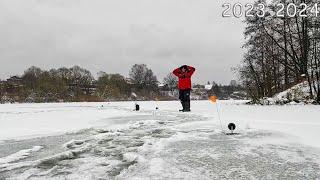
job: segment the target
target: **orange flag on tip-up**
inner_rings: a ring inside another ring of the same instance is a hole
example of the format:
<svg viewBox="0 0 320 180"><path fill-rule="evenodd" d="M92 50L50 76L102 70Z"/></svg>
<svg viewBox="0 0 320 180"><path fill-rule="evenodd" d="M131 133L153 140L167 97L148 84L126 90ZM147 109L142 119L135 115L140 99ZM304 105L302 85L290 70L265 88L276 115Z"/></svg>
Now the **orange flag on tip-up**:
<svg viewBox="0 0 320 180"><path fill-rule="evenodd" d="M211 96L210 95L209 99L212 103L216 103L217 99L217 96L213 96L215 95Z"/></svg>

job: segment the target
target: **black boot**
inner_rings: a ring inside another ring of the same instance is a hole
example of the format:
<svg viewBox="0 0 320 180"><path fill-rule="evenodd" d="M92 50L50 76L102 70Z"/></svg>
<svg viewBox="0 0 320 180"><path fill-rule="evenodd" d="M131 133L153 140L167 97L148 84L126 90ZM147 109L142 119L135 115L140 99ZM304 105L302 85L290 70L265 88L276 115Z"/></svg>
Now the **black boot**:
<svg viewBox="0 0 320 180"><path fill-rule="evenodd" d="M183 112L190 112L191 111L190 108L190 101L186 101L188 102L185 102L185 106Z"/></svg>
<svg viewBox="0 0 320 180"><path fill-rule="evenodd" d="M183 109L179 110L180 112L184 112L185 110L185 103L186 102L182 101L181 102Z"/></svg>

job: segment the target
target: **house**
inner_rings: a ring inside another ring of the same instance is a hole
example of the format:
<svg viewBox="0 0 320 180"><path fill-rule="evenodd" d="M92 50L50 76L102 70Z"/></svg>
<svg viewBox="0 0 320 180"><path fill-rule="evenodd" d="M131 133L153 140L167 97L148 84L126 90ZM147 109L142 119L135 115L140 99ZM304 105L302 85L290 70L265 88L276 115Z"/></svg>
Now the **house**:
<svg viewBox="0 0 320 180"><path fill-rule="evenodd" d="M160 83L158 84L158 88L160 92L161 97L162 96L169 97L178 97L178 95L179 93L177 88L171 89L173 88L168 88L170 87L166 84Z"/></svg>
<svg viewBox="0 0 320 180"><path fill-rule="evenodd" d="M125 78L125 80L127 83L128 84L133 85L131 84L135 84L133 83L131 78Z"/></svg>
<svg viewBox="0 0 320 180"><path fill-rule="evenodd" d="M194 85L192 91L191 95L191 99L196 100L203 100L208 99L208 92L207 88L210 88L206 85L202 85L198 84L196 85Z"/></svg>
<svg viewBox="0 0 320 180"><path fill-rule="evenodd" d="M16 87L22 86L23 79L17 76L14 76L10 77L10 78L6 80L6 83L14 86L18 86Z"/></svg>
<svg viewBox="0 0 320 180"><path fill-rule="evenodd" d="M23 86L23 79L17 76L13 76L11 77L4 82L3 83L4 89L5 87L5 92L9 94L15 94L19 92Z"/></svg>
<svg viewBox="0 0 320 180"><path fill-rule="evenodd" d="M207 86L206 84L204 88L209 91L210 90L212 89L213 85L214 84L207 84Z"/></svg>

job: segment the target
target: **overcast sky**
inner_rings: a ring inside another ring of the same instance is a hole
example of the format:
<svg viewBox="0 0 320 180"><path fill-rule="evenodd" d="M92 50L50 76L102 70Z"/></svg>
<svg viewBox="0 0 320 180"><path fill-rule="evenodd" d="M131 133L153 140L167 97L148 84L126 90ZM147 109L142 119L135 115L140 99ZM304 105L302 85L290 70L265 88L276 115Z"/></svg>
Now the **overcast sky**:
<svg viewBox="0 0 320 180"><path fill-rule="evenodd" d="M30 66L34 65L44 69L57 68L63 66L70 67L74 65L79 65L90 70L95 76L98 71L104 71L108 73L119 73L127 76L131 66L136 63L146 63L154 72L160 81L174 68L183 64L193 65L197 70L193 81L203 83L209 80L225 84L236 78L230 69L240 63L243 52L241 48L244 40L243 35L244 25L239 18L221 18L223 0L0 0L0 78L4 79L11 75L22 74L24 70Z"/></svg>

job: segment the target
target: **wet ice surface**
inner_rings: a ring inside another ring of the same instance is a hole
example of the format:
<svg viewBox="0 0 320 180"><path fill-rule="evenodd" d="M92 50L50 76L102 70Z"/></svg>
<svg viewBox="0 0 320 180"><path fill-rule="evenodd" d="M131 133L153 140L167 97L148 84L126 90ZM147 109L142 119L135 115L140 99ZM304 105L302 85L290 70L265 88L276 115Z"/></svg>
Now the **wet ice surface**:
<svg viewBox="0 0 320 180"><path fill-rule="evenodd" d="M145 111L144 114L124 117L113 117L107 120L122 124L129 124L125 129L111 130L106 127L85 129L77 132L63 135L37 138L17 141L6 141L0 145L0 158L4 159L22 150L30 152L22 158L18 158L13 161L0 161L0 179L316 179L320 179L319 150L292 142L282 133L257 130L247 130L239 131L239 135L227 136L220 131L218 126L211 122L210 118L191 113L186 114L167 111L156 112L152 111ZM43 147L35 151L27 151L37 146Z"/></svg>

